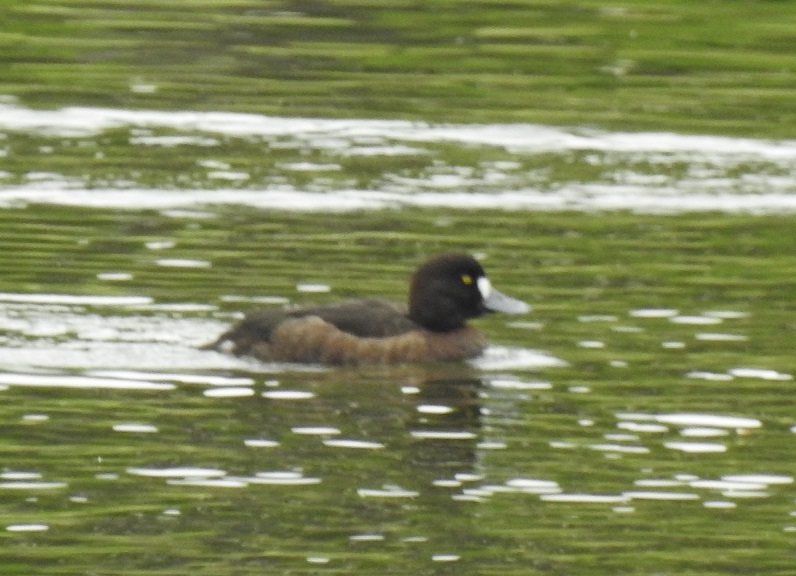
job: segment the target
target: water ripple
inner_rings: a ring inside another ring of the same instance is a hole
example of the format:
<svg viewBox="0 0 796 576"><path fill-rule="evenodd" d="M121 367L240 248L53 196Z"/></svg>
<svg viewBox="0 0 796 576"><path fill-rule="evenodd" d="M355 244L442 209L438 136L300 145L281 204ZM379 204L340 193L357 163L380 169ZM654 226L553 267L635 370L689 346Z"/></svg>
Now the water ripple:
<svg viewBox="0 0 796 576"><path fill-rule="evenodd" d="M48 168L28 171L24 185L3 187L0 202L5 205L40 202L103 207L173 210L202 205L235 204L271 209L333 211L416 206L534 210L630 210L638 212L728 211L772 214L796 211L792 174L796 166L796 142L667 133L629 133L523 124L435 124L395 120L285 118L224 112L158 111L71 107L58 110L35 110L4 102L0 106L0 129L48 137L87 139L110 130L129 129L128 146L139 147L181 146L202 154L197 166L206 170L202 184L223 182L232 187L223 190L184 186L180 191L137 184L134 171L107 189L96 189L79 178L58 175ZM500 148L507 158L468 167L439 161L430 169L408 174L386 170L361 190L348 187L352 179L331 179L345 158L377 156L427 156L430 149L448 146ZM232 170L228 162L207 157L207 150L222 147L221 135L228 139L260 139L284 150L295 150L295 157L282 159L275 167L280 175L259 183L249 170ZM602 171L594 182L548 180L540 171L523 171L520 160L545 154L566 162L576 158ZM649 166L684 164L682 174L665 175ZM319 160L308 163L300 152L319 153ZM314 177L310 184L289 177L296 174ZM755 164L754 173L742 173L751 164ZM155 130L167 130L174 134L151 134Z"/></svg>

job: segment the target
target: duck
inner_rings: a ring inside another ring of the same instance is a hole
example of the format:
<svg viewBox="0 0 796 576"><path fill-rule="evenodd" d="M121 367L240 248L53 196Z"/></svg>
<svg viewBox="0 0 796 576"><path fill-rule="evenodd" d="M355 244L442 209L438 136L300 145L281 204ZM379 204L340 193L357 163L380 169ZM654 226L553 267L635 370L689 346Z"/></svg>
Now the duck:
<svg viewBox="0 0 796 576"><path fill-rule="evenodd" d="M259 309L251 312L203 349L226 351L238 356L248 355L263 361L341 366L348 365L390 365L461 361L477 357L488 346L485 337L466 322L492 312L522 314L531 311L529 304L495 290L480 263L470 254L444 253L433 257L421 264L410 277L408 301L406 305L379 298L357 299L307 306Z"/></svg>

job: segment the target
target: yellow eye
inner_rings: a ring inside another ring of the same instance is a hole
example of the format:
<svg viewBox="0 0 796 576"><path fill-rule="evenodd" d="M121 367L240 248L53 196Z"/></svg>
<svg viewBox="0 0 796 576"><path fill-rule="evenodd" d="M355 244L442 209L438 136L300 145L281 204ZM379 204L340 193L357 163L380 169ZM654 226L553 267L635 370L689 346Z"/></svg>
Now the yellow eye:
<svg viewBox="0 0 796 576"><path fill-rule="evenodd" d="M473 283L473 279L470 275L466 274L461 275L461 279L464 284L469 286Z"/></svg>

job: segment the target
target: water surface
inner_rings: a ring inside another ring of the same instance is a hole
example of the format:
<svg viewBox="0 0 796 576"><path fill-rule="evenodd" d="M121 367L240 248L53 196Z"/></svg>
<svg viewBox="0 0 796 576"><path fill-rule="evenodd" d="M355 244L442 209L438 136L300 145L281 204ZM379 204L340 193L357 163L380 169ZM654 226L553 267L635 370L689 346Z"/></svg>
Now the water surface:
<svg viewBox="0 0 796 576"><path fill-rule="evenodd" d="M790 3L654 3L468 3L466 9L420 10L400 3L322 2L189 2L173 6L48 1L4 3L0 125L0 538L4 574L22 574L578 574L793 574L796 525L794 478L794 263L793 16ZM342 369L264 363L197 349L249 309L375 295L403 300L410 271L429 255L453 249L480 257L497 287L534 305L524 317L489 316L476 322L492 344L483 357L462 365Z"/></svg>
<svg viewBox="0 0 796 576"><path fill-rule="evenodd" d="M108 567L115 573L437 573L645 573L686 569L699 574L787 573L794 561L793 414L787 399L793 386L790 236L791 217L720 214L645 215L412 209L331 213L318 217L232 205L160 210L25 203L3 208L0 379L4 433L0 479L4 547L21 573L34 564L40 574ZM497 287L532 303L535 311L523 318L491 316L477 322L493 344L485 357L466 365L334 370L264 363L196 349L249 308L381 294L401 300L410 269L429 254L451 249L478 252Z"/></svg>
<svg viewBox="0 0 796 576"><path fill-rule="evenodd" d="M725 211L764 214L796 211L793 176L796 171L796 141L668 134L664 133L621 133L525 124L499 125L446 125L384 120L286 118L217 112L139 111L76 107L43 112L11 104L0 106L0 129L7 129L4 146L7 167L1 174L0 204L40 202L99 207L171 209L221 204L244 205L266 209L332 211L412 206L479 209L534 210L628 210L638 212Z"/></svg>

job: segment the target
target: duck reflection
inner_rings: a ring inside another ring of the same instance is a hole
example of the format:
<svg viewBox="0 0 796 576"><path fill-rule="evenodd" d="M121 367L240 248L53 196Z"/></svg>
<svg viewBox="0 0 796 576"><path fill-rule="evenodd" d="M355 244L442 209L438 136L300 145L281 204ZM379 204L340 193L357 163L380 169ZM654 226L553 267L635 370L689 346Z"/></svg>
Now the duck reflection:
<svg viewBox="0 0 796 576"><path fill-rule="evenodd" d="M414 410L407 420L407 427L413 441L412 460L414 465L433 470L435 475L451 476L472 470L476 461L476 450L481 424L481 391L483 383L480 377L463 376L432 378L421 382L412 396L414 403Z"/></svg>

